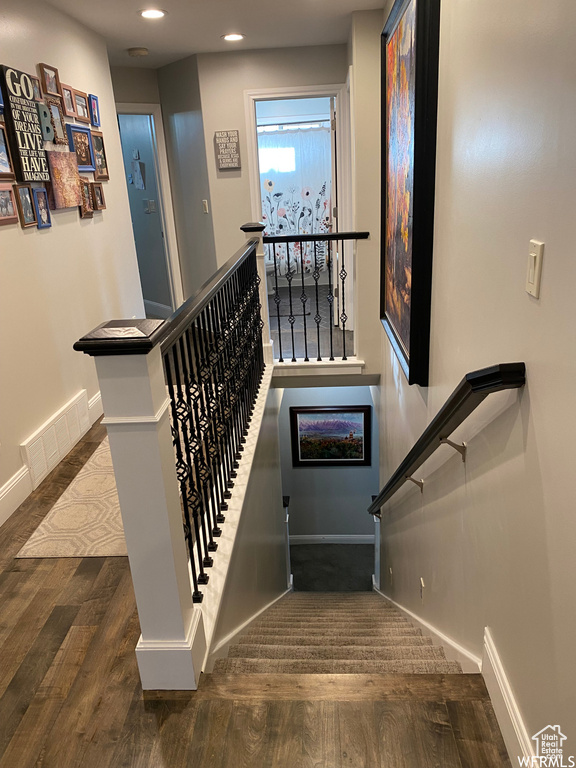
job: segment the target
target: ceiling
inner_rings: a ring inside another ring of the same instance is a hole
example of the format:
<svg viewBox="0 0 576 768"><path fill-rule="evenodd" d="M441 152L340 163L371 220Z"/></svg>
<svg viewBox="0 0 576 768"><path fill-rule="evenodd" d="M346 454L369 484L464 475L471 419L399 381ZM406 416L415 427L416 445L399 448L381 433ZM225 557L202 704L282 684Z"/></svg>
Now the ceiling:
<svg viewBox="0 0 576 768"><path fill-rule="evenodd" d="M383 8L383 0L293 0L281 2L274 0L158 0L158 5L146 0L48 0L50 4L102 35L107 42L110 60L112 66L136 66L156 68L196 53L244 49L277 48L346 43L349 35L352 12L356 10L371 10ZM160 6L168 15L160 20L145 20L140 17L138 10ZM221 39L221 35L239 31L247 36L240 43L227 43ZM131 58L125 50L131 47L147 47L150 54L144 58Z"/></svg>

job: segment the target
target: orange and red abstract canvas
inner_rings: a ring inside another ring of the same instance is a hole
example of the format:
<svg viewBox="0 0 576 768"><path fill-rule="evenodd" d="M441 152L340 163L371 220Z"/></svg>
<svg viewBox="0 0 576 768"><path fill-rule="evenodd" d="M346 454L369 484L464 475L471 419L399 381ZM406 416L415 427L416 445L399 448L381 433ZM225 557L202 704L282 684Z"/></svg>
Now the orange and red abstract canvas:
<svg viewBox="0 0 576 768"><path fill-rule="evenodd" d="M414 157L415 15L416 0L411 0L386 46L386 79L388 170L387 177L386 248L385 271L386 290L385 311L396 332L398 339L407 354L409 350L412 267Z"/></svg>
<svg viewBox="0 0 576 768"><path fill-rule="evenodd" d="M410 384L428 385L431 279L433 238L440 0L395 0L382 35L383 176L381 292L381 318L392 347Z"/></svg>

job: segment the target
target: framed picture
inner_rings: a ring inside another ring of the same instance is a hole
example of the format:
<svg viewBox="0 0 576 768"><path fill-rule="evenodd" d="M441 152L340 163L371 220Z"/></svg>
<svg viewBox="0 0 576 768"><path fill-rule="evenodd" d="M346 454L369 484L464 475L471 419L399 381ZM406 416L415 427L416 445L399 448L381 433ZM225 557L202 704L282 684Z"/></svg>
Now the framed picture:
<svg viewBox="0 0 576 768"><path fill-rule="evenodd" d="M18 217L13 187L11 184L4 183L0 183L0 226L10 224L14 224L18 222Z"/></svg>
<svg viewBox="0 0 576 768"><path fill-rule="evenodd" d="M80 215L81 218L92 218L94 213L94 209L91 190L91 184L90 179L80 176L80 183L81 196Z"/></svg>
<svg viewBox="0 0 576 768"><path fill-rule="evenodd" d="M37 225L37 219L33 201L32 187L28 184L18 184L13 186L15 195L18 212L22 228L25 228Z"/></svg>
<svg viewBox="0 0 576 768"><path fill-rule="evenodd" d="M5 124L0 122L0 180L8 181L15 180L14 168L10 152L9 144L7 138Z"/></svg>
<svg viewBox="0 0 576 768"><path fill-rule="evenodd" d="M51 182L48 188L50 207L54 209L62 209L80 206L82 201L80 189L79 175L75 153L52 150L46 152L50 171Z"/></svg>
<svg viewBox="0 0 576 768"><path fill-rule="evenodd" d="M75 111L75 115L78 120L90 124L90 118L88 102L88 97L86 93L73 89L73 99Z"/></svg>
<svg viewBox="0 0 576 768"><path fill-rule="evenodd" d="M94 153L95 169L94 178L99 181L104 181L109 180L109 174L106 155L102 132L92 131L92 137Z"/></svg>
<svg viewBox="0 0 576 768"><path fill-rule="evenodd" d="M395 0L382 34L382 159L382 201L381 318L388 337L410 384L428 385L433 237L438 73L440 0Z"/></svg>
<svg viewBox="0 0 576 768"><path fill-rule="evenodd" d="M35 101L40 102L44 100L42 94L40 81L38 77L30 75L30 79L32 83L33 93L33 97Z"/></svg>
<svg viewBox="0 0 576 768"><path fill-rule="evenodd" d="M86 127L72 124L66 124L69 146L71 151L75 153L79 172L89 172L95 170L94 159L94 154L90 129Z"/></svg>
<svg viewBox="0 0 576 768"><path fill-rule="evenodd" d="M35 211L37 219L37 225L39 229L43 229L52 227L48 201L48 194L46 188L33 188L33 196Z"/></svg>
<svg viewBox="0 0 576 768"><path fill-rule="evenodd" d="M294 467L322 467L371 466L371 406L331 406L327 407L290 407L290 416L292 459Z"/></svg>
<svg viewBox="0 0 576 768"><path fill-rule="evenodd" d="M93 206L94 210L98 211L106 209L106 207L102 183L96 182L91 184L91 190Z"/></svg>
<svg viewBox="0 0 576 768"><path fill-rule="evenodd" d="M50 113L51 121L54 132L54 143L59 144L67 144L68 140L66 135L64 115L63 114L61 102L59 99L47 98L46 103Z"/></svg>
<svg viewBox="0 0 576 768"><path fill-rule="evenodd" d="M93 126L98 127L101 125L100 120L99 104L98 97L92 94L91 93L88 97L90 116L91 122Z"/></svg>
<svg viewBox="0 0 576 768"><path fill-rule="evenodd" d="M76 114L74 100L74 89L67 85L61 83L62 94L63 108L64 114L68 117L76 117Z"/></svg>
<svg viewBox="0 0 576 768"><path fill-rule="evenodd" d="M54 66L41 63L38 66L43 93L47 96L61 97L62 95L58 71Z"/></svg>

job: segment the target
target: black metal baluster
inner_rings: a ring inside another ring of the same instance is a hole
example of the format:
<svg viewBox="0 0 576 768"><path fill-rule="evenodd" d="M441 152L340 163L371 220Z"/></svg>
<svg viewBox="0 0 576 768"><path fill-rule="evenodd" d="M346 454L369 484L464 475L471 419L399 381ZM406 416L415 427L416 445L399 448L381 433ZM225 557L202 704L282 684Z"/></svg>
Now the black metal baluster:
<svg viewBox="0 0 576 768"><path fill-rule="evenodd" d="M202 446L202 441L198 401L193 399L192 413L188 413L188 420L182 423L182 432L186 455L192 471L192 476L195 481L191 486L191 492L192 513L197 540L197 544L199 552L199 564L200 568L199 583L204 584L208 582L208 575L204 573L203 568L212 566L212 559L208 554L209 549L204 514L203 498L204 492L204 481L201 458ZM181 345L182 337L174 346L174 358L177 364L177 371L184 371L184 361L180 359Z"/></svg>
<svg viewBox="0 0 576 768"><path fill-rule="evenodd" d="M332 254L331 241L327 241L328 263L328 294L327 298L329 306L329 329L330 351L329 361L334 361L333 348L333 331L334 309L334 298L332 282Z"/></svg>
<svg viewBox="0 0 576 768"><path fill-rule="evenodd" d="M173 358L173 348L164 357L164 367L166 379L168 385L172 422L172 433L173 441L176 451L176 471L179 482L184 519L184 531L189 553L193 585L193 602L202 602L203 596L198 587L199 582L195 559L195 543L193 538L188 495L188 486L191 481L191 466L184 460L178 427L179 421L176 406L177 400L171 365L175 364ZM198 552L198 559L201 571L201 554Z"/></svg>
<svg viewBox="0 0 576 768"><path fill-rule="evenodd" d="M346 331L346 323L348 318L345 309L345 282L347 275L345 267L345 245L344 241L335 241L340 243L341 265L339 276L341 280L340 301L341 310L340 317L340 321L342 325L342 339L343 347L342 360L346 360L346 339L345 335Z"/></svg>
<svg viewBox="0 0 576 768"><path fill-rule="evenodd" d="M321 344L320 339L321 335L320 331L321 317L319 309L319 284L320 272L318 267L317 254L317 243L315 240L314 245L314 267L313 276L315 283L315 295L316 311L314 319L317 327L317 361L322 361L321 352Z"/></svg>
<svg viewBox="0 0 576 768"><path fill-rule="evenodd" d="M302 293L300 299L302 304L303 322L304 348L304 361L309 361L308 353L307 336L306 311L306 304L308 299L305 290L305 280L304 255L301 247L301 277Z"/></svg>
<svg viewBox="0 0 576 768"><path fill-rule="evenodd" d="M279 353L279 362L283 362L282 349L282 340L281 338L282 334L281 323L280 306L281 300L278 285L278 268L276 250L276 244L272 244L272 248L274 265L274 301L276 305Z"/></svg>
<svg viewBox="0 0 576 768"><path fill-rule="evenodd" d="M293 311L292 294L292 282L294 275L292 271L290 260L290 247L288 243L287 248L287 267L286 278L288 283L289 301L289 314L288 319L291 331L292 351L292 362L296 362L295 351L294 325L295 319Z"/></svg>

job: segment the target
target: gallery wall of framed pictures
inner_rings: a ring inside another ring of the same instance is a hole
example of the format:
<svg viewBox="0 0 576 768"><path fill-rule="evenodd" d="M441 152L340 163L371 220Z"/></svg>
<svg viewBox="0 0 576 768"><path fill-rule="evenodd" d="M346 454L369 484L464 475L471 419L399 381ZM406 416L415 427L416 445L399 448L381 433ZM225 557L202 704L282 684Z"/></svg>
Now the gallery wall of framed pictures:
<svg viewBox="0 0 576 768"><path fill-rule="evenodd" d="M80 219L88 219L106 209L103 182L108 181L110 176L101 128L102 122L98 96L71 85L61 83L59 69L50 63L37 63L37 74L30 74L5 65L0 66L0 226L20 223L22 229L49 229L52 225L52 212L77 206Z"/></svg>

